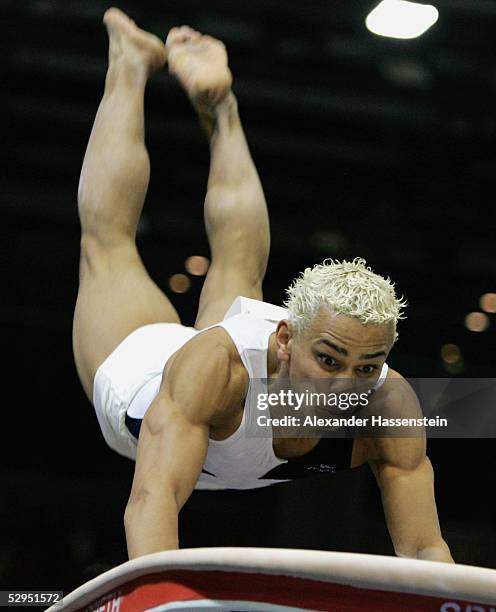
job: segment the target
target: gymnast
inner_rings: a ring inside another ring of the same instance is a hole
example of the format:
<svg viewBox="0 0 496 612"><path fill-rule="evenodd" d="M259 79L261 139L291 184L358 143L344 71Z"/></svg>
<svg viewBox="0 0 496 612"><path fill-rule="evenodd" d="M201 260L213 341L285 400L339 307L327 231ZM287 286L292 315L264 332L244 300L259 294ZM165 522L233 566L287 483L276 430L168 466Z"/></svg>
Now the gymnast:
<svg viewBox="0 0 496 612"><path fill-rule="evenodd" d="M240 122L224 44L184 26L171 29L165 42L141 29L119 9L111 8L103 18L109 37L109 62L103 98L98 109L83 162L78 191L78 209L81 226L79 285L73 325L73 346L76 368L86 395L93 404L105 440L113 450L136 461L133 482L124 518L129 558L178 547L178 514L194 489L251 489L291 480L286 469L292 460L310 457L319 443L319 437L249 437L244 434L255 413L246 396L250 379L287 380L308 379L356 381L381 394L404 377L387 366L386 359L398 337L396 326L406 302L396 297L393 283L373 272L362 258L340 262L329 259L306 270L288 287L285 308L263 302L262 287L270 246L269 220L263 191ZM212 260L203 286L194 327L182 325L174 306L148 275L136 247L136 232L149 182L150 166L144 139L144 92L149 76L166 66L186 92L210 141L210 165L204 215ZM426 453L425 436L380 438L356 437L352 442L351 467L368 462L380 487L387 524L396 555L454 563L441 532L435 503L433 470Z"/></svg>

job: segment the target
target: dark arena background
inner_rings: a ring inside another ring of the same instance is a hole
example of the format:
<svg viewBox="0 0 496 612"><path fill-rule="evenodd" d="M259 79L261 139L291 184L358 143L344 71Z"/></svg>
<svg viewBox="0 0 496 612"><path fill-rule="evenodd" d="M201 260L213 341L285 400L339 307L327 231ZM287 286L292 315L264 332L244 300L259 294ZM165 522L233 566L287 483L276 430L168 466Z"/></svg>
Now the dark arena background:
<svg viewBox="0 0 496 612"><path fill-rule="evenodd" d="M263 299L281 305L286 287L300 271L326 258L364 257L375 272L391 278L409 303L389 365L407 377L494 377L496 310L489 297L481 306L480 297L496 291L496 0L435 0L440 16L437 24L417 40L396 40L372 35L364 25L365 16L378 3L364 0L249 0L169 0L119 3L140 26L164 38L171 26L186 24L225 41L247 139L264 186L271 219L272 245ZM79 383L72 353L71 328L78 283L79 231L77 192L79 173L91 127L103 90L107 56L107 35L100 19L110 4L93 0L1 0L0 5L4 43L2 185L0 190L2 271L1 332L3 343L1 504L0 509L0 588L68 590L127 559L123 517L135 466L105 445L93 410ZM331 476L325 474L256 491L194 492L181 514L181 546L248 546L302 548L394 555L382 513L380 496L370 468L365 466ZM209 256L202 211L208 168L208 146L191 105L175 80L165 71L153 77L146 92L146 130L153 174L138 237L140 253L152 277L171 299L186 325L192 325L204 277L188 273L184 261L192 255ZM457 562L496 569L496 456L494 439L429 439L428 452L435 469L437 502L443 533Z"/></svg>

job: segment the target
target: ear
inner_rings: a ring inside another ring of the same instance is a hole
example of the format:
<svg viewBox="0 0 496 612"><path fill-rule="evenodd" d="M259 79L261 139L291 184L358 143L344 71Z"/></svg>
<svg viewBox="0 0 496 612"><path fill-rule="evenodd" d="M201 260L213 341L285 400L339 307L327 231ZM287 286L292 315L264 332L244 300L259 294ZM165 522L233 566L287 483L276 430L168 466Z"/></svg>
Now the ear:
<svg viewBox="0 0 496 612"><path fill-rule="evenodd" d="M283 319L278 324L276 330L277 354L278 359L282 361L290 361L291 347L293 336L293 328L291 323L289 320Z"/></svg>

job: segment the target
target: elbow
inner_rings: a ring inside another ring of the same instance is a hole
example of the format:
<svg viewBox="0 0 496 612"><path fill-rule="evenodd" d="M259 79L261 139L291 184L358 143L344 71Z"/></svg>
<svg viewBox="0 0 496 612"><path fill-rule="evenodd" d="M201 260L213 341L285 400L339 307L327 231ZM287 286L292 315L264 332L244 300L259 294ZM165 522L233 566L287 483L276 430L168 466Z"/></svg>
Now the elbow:
<svg viewBox="0 0 496 612"><path fill-rule="evenodd" d="M146 489L142 489L136 492L132 492L125 509L124 516L124 525L131 525L138 520L142 520L143 516L156 516L158 517L172 513L177 515L179 512L176 496L172 488L170 489L165 489L159 492L151 492Z"/></svg>
<svg viewBox="0 0 496 612"><path fill-rule="evenodd" d="M139 508L143 506L150 494L146 489L140 489L136 491L132 490L125 509L124 516L125 521L130 519L136 513Z"/></svg>
<svg viewBox="0 0 496 612"><path fill-rule="evenodd" d="M139 521L144 512L146 513L148 504L151 500L151 494L144 489L139 490L141 491L132 492L127 503L124 513L124 525L127 533L135 523Z"/></svg>
<svg viewBox="0 0 496 612"><path fill-rule="evenodd" d="M124 512L124 524L125 532L128 533L132 530L133 525L135 524L138 513L138 508L137 504L128 502Z"/></svg>

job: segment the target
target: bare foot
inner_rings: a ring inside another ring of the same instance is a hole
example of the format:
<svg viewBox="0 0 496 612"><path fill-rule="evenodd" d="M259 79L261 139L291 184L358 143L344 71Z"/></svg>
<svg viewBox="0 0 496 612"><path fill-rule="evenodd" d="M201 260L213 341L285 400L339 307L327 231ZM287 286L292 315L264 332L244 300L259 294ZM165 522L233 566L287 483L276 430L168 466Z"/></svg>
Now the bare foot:
<svg viewBox="0 0 496 612"><path fill-rule="evenodd" d="M199 110L211 109L224 100L230 91L232 83L232 74L228 67L227 53L224 45L221 41L195 31L187 26L172 28L167 37L166 46L170 73L177 77L195 107Z"/></svg>
<svg viewBox="0 0 496 612"><path fill-rule="evenodd" d="M137 67L144 67L148 76L163 66L166 62L167 55L165 46L159 38L139 28L127 15L117 8L112 8L106 11L103 20L107 28L109 37L109 64L124 58Z"/></svg>

